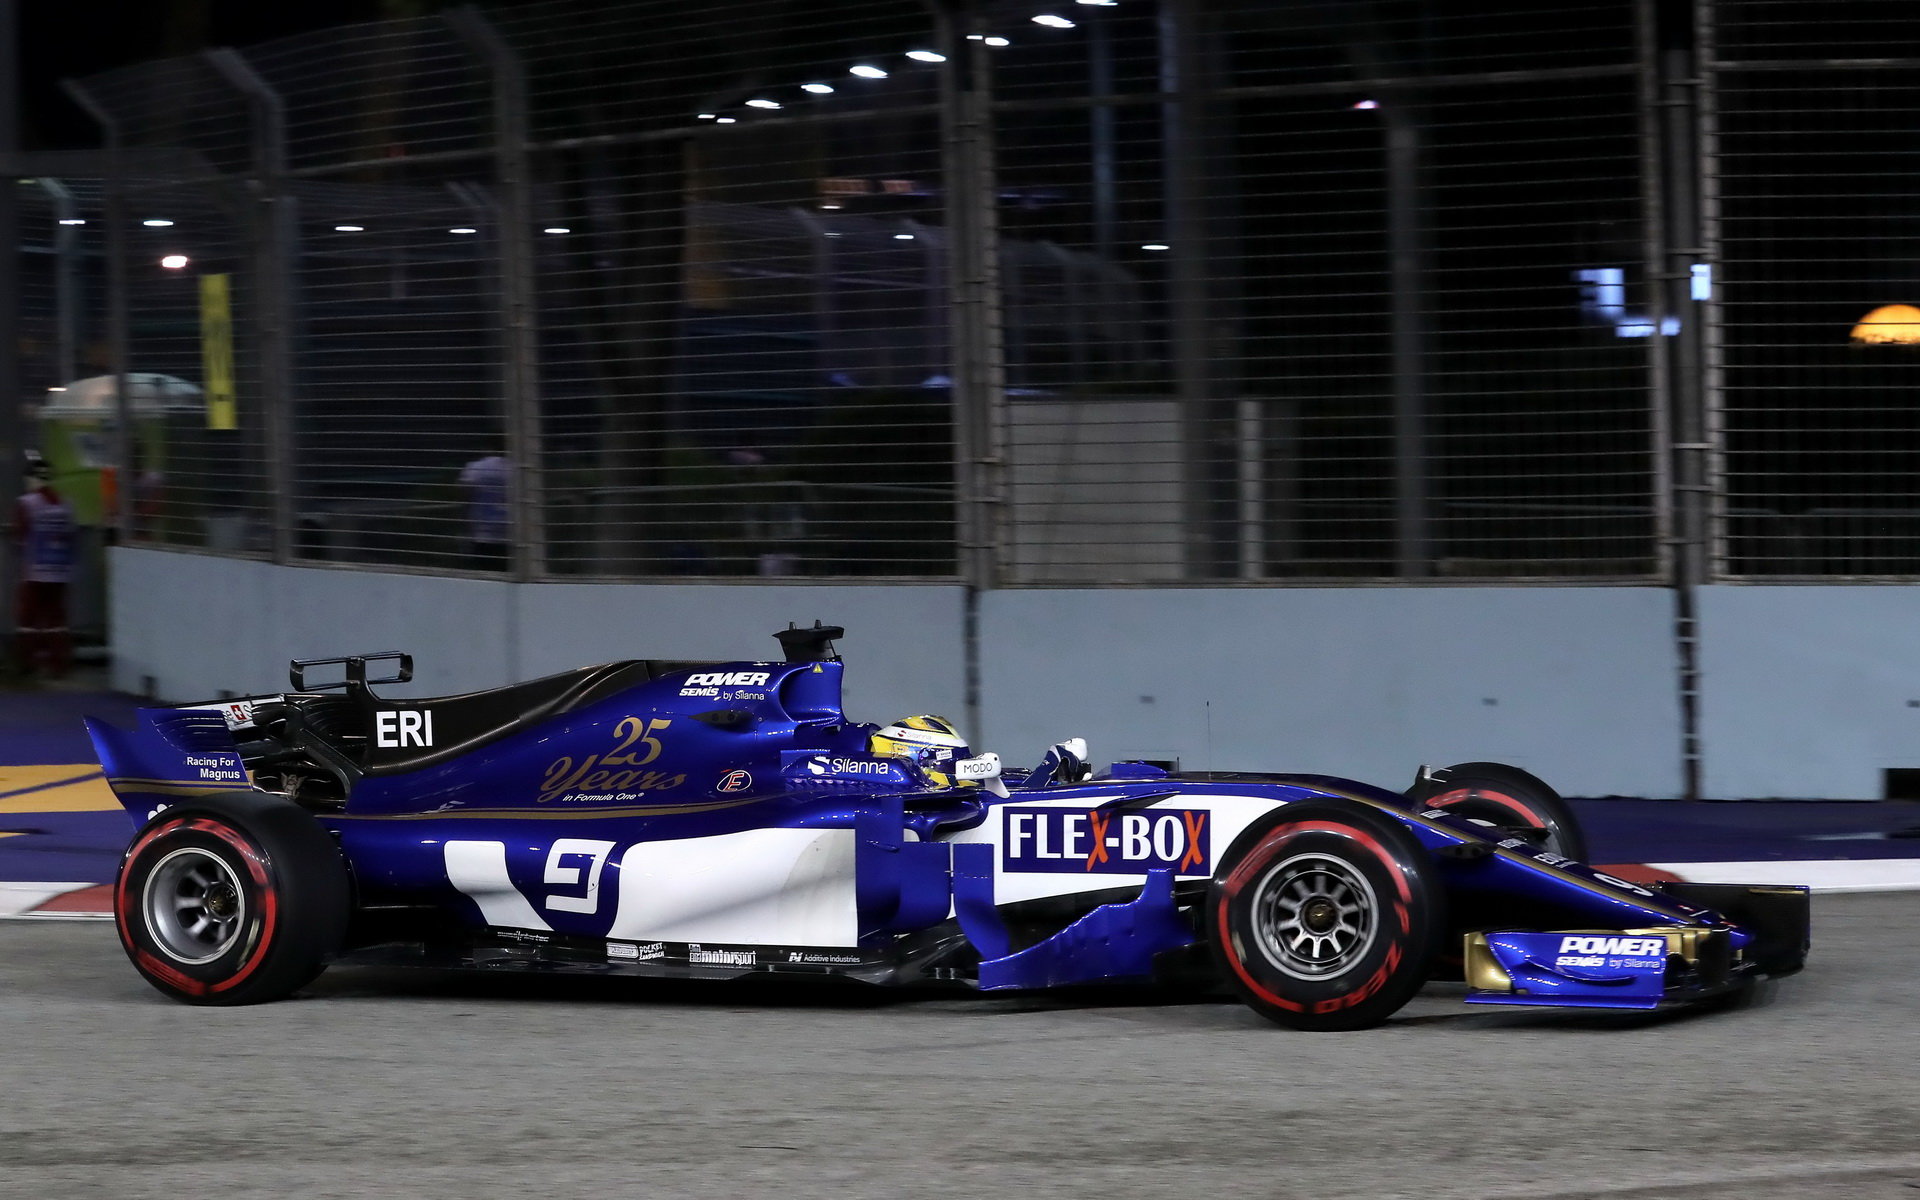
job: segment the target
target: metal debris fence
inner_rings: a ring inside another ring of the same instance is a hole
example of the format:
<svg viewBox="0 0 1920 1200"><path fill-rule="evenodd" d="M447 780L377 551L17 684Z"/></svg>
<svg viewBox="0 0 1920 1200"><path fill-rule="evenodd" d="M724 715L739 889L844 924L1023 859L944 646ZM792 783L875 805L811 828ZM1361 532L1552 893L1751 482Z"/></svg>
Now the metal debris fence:
<svg viewBox="0 0 1920 1200"><path fill-rule="evenodd" d="M1629 582L1920 576L1920 495L1904 466L1920 445L1912 349L1850 344L1850 324L1878 303L1919 299L1895 154L1911 136L1919 48L1876 0L1831 3L1811 37L1804 5L1758 0L1314 4L1265 0L1082 0L1047 13L989 0L933 8L858 0L713 6L552 0L375 23L130 67L69 85L103 130L110 177L22 184L27 383L47 399L36 432L132 542L281 560L558 579L820 577L966 580L979 586L1194 583ZM56 390L93 379L87 405Z"/></svg>

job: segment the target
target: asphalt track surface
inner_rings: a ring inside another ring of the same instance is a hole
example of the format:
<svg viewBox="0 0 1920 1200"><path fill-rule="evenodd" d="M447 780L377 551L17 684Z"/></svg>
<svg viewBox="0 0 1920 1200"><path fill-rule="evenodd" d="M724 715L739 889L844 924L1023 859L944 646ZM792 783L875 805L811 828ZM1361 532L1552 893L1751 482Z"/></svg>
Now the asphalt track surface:
<svg viewBox="0 0 1920 1200"><path fill-rule="evenodd" d="M1920 1195L1920 1086L1915 1080L1920 969L1920 893L1816 896L1813 962L1742 1009L1687 1015L1600 1015L1465 1008L1456 990L1430 989L1384 1029L1319 1036L1273 1029L1233 1002L1125 1002L1112 997L903 999L884 993L337 969L293 1001L244 1009L194 1009L163 1000L132 973L107 922L0 922L0 1197L359 1196L1070 1197L1468 1198L1659 1197L1723 1200L1907 1200Z"/></svg>

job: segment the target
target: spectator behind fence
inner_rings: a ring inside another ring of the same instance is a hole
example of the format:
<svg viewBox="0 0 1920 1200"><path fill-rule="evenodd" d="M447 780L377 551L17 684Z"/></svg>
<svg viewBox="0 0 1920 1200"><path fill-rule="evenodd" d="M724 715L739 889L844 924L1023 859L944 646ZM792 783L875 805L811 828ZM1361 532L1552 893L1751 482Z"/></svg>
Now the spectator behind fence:
<svg viewBox="0 0 1920 1200"><path fill-rule="evenodd" d="M50 484L50 472L44 460L35 459L26 470L29 489L17 501L13 522L13 540L19 562L16 655L21 671L30 676L39 670L56 679L66 675L72 654L67 614L67 590L74 564L74 524L72 511Z"/></svg>
<svg viewBox="0 0 1920 1200"><path fill-rule="evenodd" d="M476 570L504 571L509 563L508 530L508 497L510 460L499 453L490 453L466 463L458 479L467 492L468 548L464 565Z"/></svg>

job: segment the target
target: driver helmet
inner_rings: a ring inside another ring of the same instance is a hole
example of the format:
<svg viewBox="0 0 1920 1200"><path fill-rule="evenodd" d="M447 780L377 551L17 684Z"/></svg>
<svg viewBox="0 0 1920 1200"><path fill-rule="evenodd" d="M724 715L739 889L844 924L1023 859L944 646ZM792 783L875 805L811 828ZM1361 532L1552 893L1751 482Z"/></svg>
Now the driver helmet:
<svg viewBox="0 0 1920 1200"><path fill-rule="evenodd" d="M971 757L970 749L951 721L936 715L916 715L900 719L876 731L869 740L869 751L875 755L905 758L916 765L938 785L944 787L956 786L952 767L959 760Z"/></svg>

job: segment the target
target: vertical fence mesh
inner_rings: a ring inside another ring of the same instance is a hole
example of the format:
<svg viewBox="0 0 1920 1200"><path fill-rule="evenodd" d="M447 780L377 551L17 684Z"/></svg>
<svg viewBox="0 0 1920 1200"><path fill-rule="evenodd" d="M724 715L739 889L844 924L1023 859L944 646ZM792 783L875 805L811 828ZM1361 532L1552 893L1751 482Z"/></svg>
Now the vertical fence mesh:
<svg viewBox="0 0 1920 1200"><path fill-rule="evenodd" d="M81 82L145 163L127 182L131 370L204 385L199 274L230 279L238 421L215 430L190 390L141 444L139 540L311 561L584 578L787 576L949 578L962 573L961 510L984 510L992 583L1656 578L1664 569L1652 352L1662 330L1649 303L1644 5L1618 0L1563 5L1123 0L1040 13L982 1L939 27L921 6L838 0L800 10L766 0L714 7L554 1L332 29L217 56L165 60ZM997 229L996 268L957 278L975 229ZM960 335L969 312L999 331L983 343ZM954 117L978 90L985 126Z"/></svg>
<svg viewBox="0 0 1920 1200"><path fill-rule="evenodd" d="M1720 0L1700 10L1709 24L1714 131L1707 163L1714 185L1720 493L1723 503L1718 568L1733 578L1920 576L1920 484L1913 468L1920 441L1920 287L1912 265L1920 250L1907 156L1914 152L1920 104L1920 28L1899 5L1839 0L1814 8L1769 0Z"/></svg>

